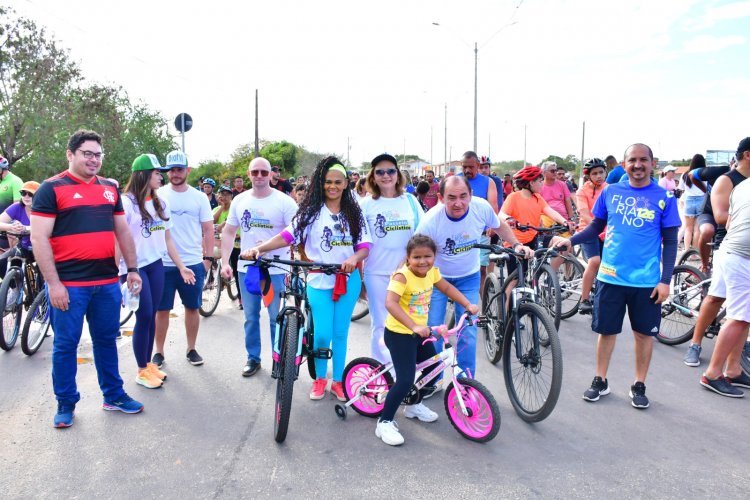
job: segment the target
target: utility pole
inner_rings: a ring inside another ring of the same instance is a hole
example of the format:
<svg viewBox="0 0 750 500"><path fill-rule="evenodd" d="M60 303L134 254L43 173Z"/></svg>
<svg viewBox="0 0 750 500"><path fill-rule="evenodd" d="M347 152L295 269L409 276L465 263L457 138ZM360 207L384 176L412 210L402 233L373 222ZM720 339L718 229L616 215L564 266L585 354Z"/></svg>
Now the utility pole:
<svg viewBox="0 0 750 500"><path fill-rule="evenodd" d="M524 157L522 168L526 166L526 162L527 144L527 126L528 125L524 124L524 154L523 159Z"/></svg>
<svg viewBox="0 0 750 500"><path fill-rule="evenodd" d="M443 173L447 173L448 169L448 159L447 136L447 103L445 103L445 116L444 114L445 118L444 141L445 139L444 146L444 166L445 172Z"/></svg>
<svg viewBox="0 0 750 500"><path fill-rule="evenodd" d="M350 157L350 139L351 138L347 137L347 167L350 168L351 168Z"/></svg>
<svg viewBox="0 0 750 500"><path fill-rule="evenodd" d="M431 125L431 145L430 164L432 168L433 162L433 128Z"/></svg>
<svg viewBox="0 0 750 500"><path fill-rule="evenodd" d="M475 56L475 66L474 70L475 75L474 88L474 134L473 151L476 152L477 148L477 86L477 77L478 55L478 49L476 41L474 50Z"/></svg>
<svg viewBox="0 0 750 500"><path fill-rule="evenodd" d="M581 162L581 167L580 171L582 174L584 162L585 140L585 130L586 126L585 125L585 121L583 121L582 132L582 141Z"/></svg>
<svg viewBox="0 0 750 500"><path fill-rule="evenodd" d="M254 147L255 158L259 157L259 142L258 119L258 88L255 91L255 149Z"/></svg>

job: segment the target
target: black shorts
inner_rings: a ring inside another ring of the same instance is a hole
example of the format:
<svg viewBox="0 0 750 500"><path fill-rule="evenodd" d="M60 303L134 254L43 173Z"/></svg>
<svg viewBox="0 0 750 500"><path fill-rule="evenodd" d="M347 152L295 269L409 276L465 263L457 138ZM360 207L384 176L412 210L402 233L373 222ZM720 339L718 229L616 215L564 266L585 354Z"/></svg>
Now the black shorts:
<svg viewBox="0 0 750 500"><path fill-rule="evenodd" d="M661 305L656 303L651 297L654 288L630 287L610 284L597 280L593 311L592 330L597 333L604 335L612 335L621 333L626 307L632 330L647 336L655 336L659 332L661 316Z"/></svg>
<svg viewBox="0 0 750 500"><path fill-rule="evenodd" d="M699 228L705 224L709 224L713 226L715 231L717 227L713 214L702 213L697 216L696 223Z"/></svg>

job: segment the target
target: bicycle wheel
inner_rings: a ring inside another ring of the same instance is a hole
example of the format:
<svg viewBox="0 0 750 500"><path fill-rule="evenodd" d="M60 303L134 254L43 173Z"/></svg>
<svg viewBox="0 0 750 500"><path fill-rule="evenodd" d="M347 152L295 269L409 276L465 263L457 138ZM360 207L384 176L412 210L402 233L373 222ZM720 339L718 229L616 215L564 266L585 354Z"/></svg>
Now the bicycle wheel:
<svg viewBox="0 0 750 500"><path fill-rule="evenodd" d="M678 261L678 265L689 265L700 269L702 263L701 261L700 254L698 250L694 248L691 248L682 253Z"/></svg>
<svg viewBox="0 0 750 500"><path fill-rule="evenodd" d="M121 303L120 314L120 326L124 326L133 315L134 313L130 309L126 308L124 304Z"/></svg>
<svg viewBox="0 0 750 500"><path fill-rule="evenodd" d="M312 314L310 308L306 306L305 313L306 320L305 337L303 340L304 345L303 348L308 350L308 355L306 361L309 376L313 381L316 380L316 375L315 358L311 355L309 353L313 352L314 348L314 326Z"/></svg>
<svg viewBox="0 0 750 500"><path fill-rule="evenodd" d="M239 298L240 294L237 282L233 274L229 280L223 278L223 285L227 292L227 293L231 300L236 300Z"/></svg>
<svg viewBox="0 0 750 500"><path fill-rule="evenodd" d="M544 308L535 303L523 303L518 308L519 332L517 337L512 321L506 328L503 350L503 367L506 389L516 413L526 422L538 422L549 416L554 409L560 393L563 369L561 348L559 338L553 322ZM536 335L538 347L533 344Z"/></svg>
<svg viewBox="0 0 750 500"><path fill-rule="evenodd" d="M546 264L542 264L535 272L534 277L535 288L539 302L548 312L554 323L555 329L559 328L561 317L561 288L556 274L550 265Z"/></svg>
<svg viewBox="0 0 750 500"><path fill-rule="evenodd" d="M560 313L561 319L566 319L575 315L578 311L581 295L581 288L583 279L584 267L578 260L570 256L565 256L562 264L558 270L558 278L560 286L561 295L561 308Z"/></svg>
<svg viewBox="0 0 750 500"><path fill-rule="evenodd" d="M484 339L484 343L485 353L488 359L492 364L496 364L502 357L502 351L501 346L503 326L502 325L503 312L500 310L502 298L494 296L500 291L499 279L493 274L489 272L486 278L482 295L482 311L481 313L484 318L484 323L479 329Z"/></svg>
<svg viewBox="0 0 750 500"><path fill-rule="evenodd" d="M363 318L369 314L369 306L367 298L360 297L355 304L353 312L351 316L351 321L357 321Z"/></svg>
<svg viewBox="0 0 750 500"><path fill-rule="evenodd" d="M293 390L296 373L295 363L298 345L297 314L293 312L285 316L284 337L281 352L279 366L279 374L277 381L275 403L274 436L275 441L280 443L284 441L286 437L291 410Z"/></svg>
<svg viewBox="0 0 750 500"><path fill-rule="evenodd" d="M6 275L0 286L0 311L2 311L2 322L0 322L0 348L7 351L13 348L16 342L18 337L22 313L22 302L23 298L22 279L22 275L18 269L11 269Z"/></svg>
<svg viewBox="0 0 750 500"><path fill-rule="evenodd" d="M453 427L464 437L470 440L483 443L494 439L499 431L501 422L500 411L496 401L488 389L475 379L461 378L459 383L463 387L460 392L452 382L445 391L444 402L445 410ZM468 415L463 414L459 401L460 396L467 410Z"/></svg>
<svg viewBox="0 0 750 500"><path fill-rule="evenodd" d="M24 353L30 356L36 353L42 344L50 327L51 319L48 296L44 289L35 298L30 307L25 320L21 334L21 347Z"/></svg>
<svg viewBox="0 0 750 500"><path fill-rule="evenodd" d="M202 302L199 308L199 312L202 316L207 317L211 316L217 308L220 300L222 288L223 280L219 275L217 262L212 262L211 266L206 274L202 292Z"/></svg>
<svg viewBox="0 0 750 500"><path fill-rule="evenodd" d="M658 341L667 345L679 345L692 338L697 317L702 301L708 290L708 284L700 285L707 277L695 267L687 265L677 265L674 269L670 283L670 295L661 305L661 315L662 319L660 329L656 336Z"/></svg>
<svg viewBox="0 0 750 500"><path fill-rule="evenodd" d="M383 411L386 394L393 384L393 380L389 371L383 369L382 363L371 358L361 357L353 360L347 364L343 373L343 384L345 396L348 402L360 394L360 398L351 405L354 410L361 415L373 418L379 416ZM374 374L378 376L368 384L364 385Z"/></svg>

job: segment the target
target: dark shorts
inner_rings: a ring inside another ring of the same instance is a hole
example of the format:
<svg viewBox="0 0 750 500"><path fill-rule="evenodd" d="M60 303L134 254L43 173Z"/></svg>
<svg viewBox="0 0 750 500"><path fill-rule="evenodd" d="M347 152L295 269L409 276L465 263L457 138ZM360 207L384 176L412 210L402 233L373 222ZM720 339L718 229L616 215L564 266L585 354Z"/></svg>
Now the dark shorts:
<svg viewBox="0 0 750 500"><path fill-rule="evenodd" d="M703 213L697 216L696 222L699 228L705 224L709 224L713 226L715 231L717 227L713 214L709 214Z"/></svg>
<svg viewBox="0 0 750 500"><path fill-rule="evenodd" d="M626 307L632 330L647 336L654 336L659 332L661 316L661 305L655 303L650 296L654 288L630 287L605 283L597 280L593 311L592 330L597 333L604 335L619 334L622 330Z"/></svg>
<svg viewBox="0 0 750 500"><path fill-rule="evenodd" d="M603 249L603 242L598 237L594 240L590 240L586 242L580 244L586 259L590 259L593 257L601 257Z"/></svg>
<svg viewBox="0 0 750 500"><path fill-rule="evenodd" d="M164 267L164 287L160 303L157 309L159 311L167 311L172 310L174 306L175 292L179 293L183 306L187 309L198 309L202 302L202 290L204 282L205 270L203 263L187 267L194 271L196 281L194 285L190 285L185 283L182 278L179 271L176 267Z"/></svg>

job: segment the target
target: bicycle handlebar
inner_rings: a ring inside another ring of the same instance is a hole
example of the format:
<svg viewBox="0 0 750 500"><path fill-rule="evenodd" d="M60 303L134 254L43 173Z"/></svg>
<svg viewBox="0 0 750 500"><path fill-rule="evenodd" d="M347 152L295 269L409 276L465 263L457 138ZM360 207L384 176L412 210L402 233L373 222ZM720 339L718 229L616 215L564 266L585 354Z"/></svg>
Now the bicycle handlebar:
<svg viewBox="0 0 750 500"><path fill-rule="evenodd" d="M570 228L566 225L557 224L552 226L546 227L538 227L530 225L525 225L517 223L515 226L516 229L523 232L530 230L534 230L538 232L559 233L570 231Z"/></svg>
<svg viewBox="0 0 750 500"><path fill-rule="evenodd" d="M319 269L325 272L332 273L341 269L341 264L320 263L297 260L290 260L282 259L277 256L269 257L262 256L257 260L249 262L258 262L262 265L260 266L269 267L274 264L279 264L284 265L295 266L313 269Z"/></svg>
<svg viewBox="0 0 750 500"><path fill-rule="evenodd" d="M446 325L435 326L430 328L433 333L424 339L422 343L423 345L428 342L432 342L436 341L438 335L446 339L452 335L458 334L463 328L465 322L469 316L468 313L463 313L456 325L451 329L447 329ZM477 324L477 318L470 320L471 324Z"/></svg>

